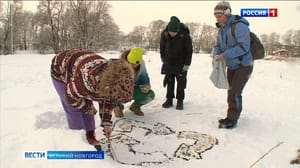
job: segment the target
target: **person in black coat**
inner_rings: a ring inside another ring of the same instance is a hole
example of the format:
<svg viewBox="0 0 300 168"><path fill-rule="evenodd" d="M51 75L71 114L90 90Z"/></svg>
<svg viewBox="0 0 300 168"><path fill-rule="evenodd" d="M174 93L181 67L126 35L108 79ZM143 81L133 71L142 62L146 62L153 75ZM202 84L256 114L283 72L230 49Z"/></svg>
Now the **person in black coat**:
<svg viewBox="0 0 300 168"><path fill-rule="evenodd" d="M183 110L183 101L185 97L185 90L187 82L187 72L191 63L193 50L192 40L189 34L189 30L187 26L180 22L180 21L176 16L172 16L166 28L162 31L161 35L160 44L160 54L164 69L165 77L164 82L167 86L166 101L161 106L165 108L173 107L173 98L175 98L174 92L175 86L175 78L177 82L176 98L177 102L176 109Z"/></svg>

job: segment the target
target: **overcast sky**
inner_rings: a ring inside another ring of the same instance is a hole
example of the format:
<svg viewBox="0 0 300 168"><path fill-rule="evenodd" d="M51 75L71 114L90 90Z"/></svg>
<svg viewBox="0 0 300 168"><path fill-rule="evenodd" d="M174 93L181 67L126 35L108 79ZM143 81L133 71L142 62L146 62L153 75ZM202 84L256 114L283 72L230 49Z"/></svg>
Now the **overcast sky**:
<svg viewBox="0 0 300 168"><path fill-rule="evenodd" d="M133 27L138 25L149 26L151 21L160 19L165 21L169 21L170 16L174 15L178 17L183 23L188 22L205 23L209 25L215 25L215 19L213 15L213 10L218 1L149 1L108 1L112 6L110 13L116 23L124 33L128 33L133 30ZM229 1L233 12L233 14L240 14L240 8L278 8L278 17L262 17L258 18L254 17L246 17L250 23L250 29L258 34L268 34L275 32L282 34L286 33L289 29L300 30L300 24L299 20L300 16L300 1ZM28 9L30 5L34 5L38 1L24 1L24 8Z"/></svg>

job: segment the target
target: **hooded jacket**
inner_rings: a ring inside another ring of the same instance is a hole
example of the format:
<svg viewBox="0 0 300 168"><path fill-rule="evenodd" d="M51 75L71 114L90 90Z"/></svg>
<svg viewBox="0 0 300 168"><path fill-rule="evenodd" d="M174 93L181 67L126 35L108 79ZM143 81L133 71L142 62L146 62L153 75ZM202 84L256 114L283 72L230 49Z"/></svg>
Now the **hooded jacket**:
<svg viewBox="0 0 300 168"><path fill-rule="evenodd" d="M147 70L146 71L146 66L144 60L140 65L137 70L137 72L136 76L134 80L135 87L138 87L142 85L146 85L150 86L150 81Z"/></svg>
<svg viewBox="0 0 300 168"><path fill-rule="evenodd" d="M228 19L226 25L223 27L219 27L218 35L216 45L214 48L214 51L213 56L216 56L220 54L223 54L225 61L227 65L230 70L234 70L238 68L242 65L243 66L249 66L253 64L252 56L250 50L250 32L248 27L249 23L245 18L241 18L238 22L237 21L235 18L235 15L231 15ZM236 22L235 33L235 39L231 34L231 25L235 22Z"/></svg>
<svg viewBox="0 0 300 168"><path fill-rule="evenodd" d="M112 95L111 91L110 86L117 86L118 84L113 82L120 82L120 80L112 80L117 77L112 77L112 75L119 75L122 69L130 70L130 72L122 74L123 76L129 74L129 80L127 81L131 87L125 87L121 86L123 93L128 94L128 95L121 96L126 97L128 102L131 98L133 93L132 91L133 87L133 70L129 64L124 61L122 63L110 68L109 67L110 61L92 52L83 50L67 50L58 54L52 59L51 70L51 77L56 80L64 83L67 85L65 93L65 99L71 106L84 112L88 112L93 106L93 101L97 101L99 104L99 109L102 120L102 126L104 122L112 123L111 120L112 115L111 112L113 108L117 105L116 97L109 96ZM114 60L117 61L122 61L120 60Z"/></svg>
<svg viewBox="0 0 300 168"><path fill-rule="evenodd" d="M187 26L186 26L182 23L180 23L180 30L175 37L171 37L168 32L168 28L164 29L161 34L160 43L160 54L162 62L166 65L166 73L177 73L177 74L182 72L182 67L185 65L190 65L191 63L193 51L192 40L189 34L189 30Z"/></svg>
<svg viewBox="0 0 300 168"><path fill-rule="evenodd" d="M151 86L150 84L150 80L147 70L144 60L143 60L141 64L137 67L134 69L135 73L134 82L135 87L138 87L142 85L146 85ZM127 55L129 54L130 50L127 50L123 52L120 58L123 60L127 61Z"/></svg>

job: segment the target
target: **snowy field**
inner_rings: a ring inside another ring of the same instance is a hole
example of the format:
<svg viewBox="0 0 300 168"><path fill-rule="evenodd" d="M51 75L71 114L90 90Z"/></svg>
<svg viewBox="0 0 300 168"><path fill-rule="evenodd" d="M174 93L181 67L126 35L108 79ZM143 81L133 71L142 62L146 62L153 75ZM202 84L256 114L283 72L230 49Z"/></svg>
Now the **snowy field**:
<svg viewBox="0 0 300 168"><path fill-rule="evenodd" d="M128 146L118 143L112 143L112 147L122 164L107 156L102 160L64 160L24 159L24 151L71 150L95 150L92 146L88 145L84 136L84 131L74 131L68 129L63 110L50 79L50 65L53 54L47 55L41 55L33 53L18 53L14 55L0 55L0 84L1 90L0 107L0 168L75 168L79 167L94 168L113 168L146 167L169 168L248 168L255 163L254 168L296 168L300 165L290 165L289 161L296 156L296 152L300 147L300 77L300 61L274 61L260 60L256 61L253 73L244 91L243 98L243 111L237 127L230 130L218 129L218 119L226 117L226 91L214 87L209 78L212 69L210 55L202 54L194 54L192 63L188 75L188 85L186 91L186 99L184 103L185 111L179 111L174 108L164 109L161 106L165 98L166 89L162 85L163 77L160 73L160 61L159 54L154 52L148 52L144 57L152 83L152 87L156 94L155 100L142 108L146 115L142 117L136 116L128 110L130 103L126 104L124 119L113 118L117 123L113 135L119 134L122 122L135 125L131 131L123 134L136 140L139 144L130 146L137 152L128 151ZM180 145L184 144L190 146L195 145L197 141L200 145L212 143L210 147L204 147L204 151L195 154L187 158L175 157ZM121 53L115 52L99 54L107 58L118 57ZM188 136L184 138L180 137L180 133L189 133L202 139L198 141ZM152 161L162 162L138 166L130 164ZM101 127L97 127L97 138L104 138ZM170 131L165 134L155 133L157 126L165 131ZM99 118L96 114L97 126L99 125ZM147 130L152 132L147 134Z"/></svg>

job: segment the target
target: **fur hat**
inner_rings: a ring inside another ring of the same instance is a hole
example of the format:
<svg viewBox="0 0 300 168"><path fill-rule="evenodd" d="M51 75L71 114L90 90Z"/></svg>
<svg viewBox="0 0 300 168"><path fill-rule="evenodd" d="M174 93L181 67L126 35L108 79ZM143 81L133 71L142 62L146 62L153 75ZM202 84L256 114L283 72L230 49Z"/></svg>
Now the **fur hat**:
<svg viewBox="0 0 300 168"><path fill-rule="evenodd" d="M223 14L227 16L230 16L231 14L231 7L229 3L230 2L225 1L222 1L218 2L214 9L214 14Z"/></svg>
<svg viewBox="0 0 300 168"><path fill-rule="evenodd" d="M97 86L97 89L99 96L108 97L112 98L125 103L131 100L133 95L134 85L134 71L131 65L127 62L123 60L116 60L112 62L111 62L101 75L100 81Z"/></svg>
<svg viewBox="0 0 300 168"><path fill-rule="evenodd" d="M167 28L168 26L168 32L179 32L180 30L180 21L176 16L172 16L170 19L170 23L169 21Z"/></svg>

